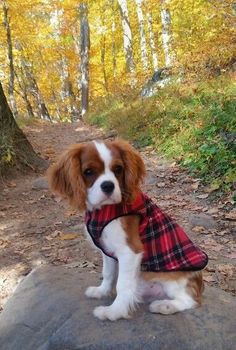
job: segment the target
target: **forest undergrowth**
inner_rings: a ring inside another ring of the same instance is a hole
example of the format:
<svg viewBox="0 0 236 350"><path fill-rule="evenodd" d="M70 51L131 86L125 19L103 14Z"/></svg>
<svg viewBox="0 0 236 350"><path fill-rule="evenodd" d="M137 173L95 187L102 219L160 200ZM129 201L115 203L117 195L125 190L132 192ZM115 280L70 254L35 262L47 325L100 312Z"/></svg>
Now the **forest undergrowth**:
<svg viewBox="0 0 236 350"><path fill-rule="evenodd" d="M89 122L107 130L115 129L120 136L132 141L139 147L152 146L157 152L175 160L188 169L191 174L201 178L204 183L210 186L212 191L220 189L227 191L235 190L236 180L236 94L235 73L231 72L199 82L195 81L173 84L162 89L154 96L150 98L143 98L135 96L132 92L104 98L96 102L87 118Z"/></svg>

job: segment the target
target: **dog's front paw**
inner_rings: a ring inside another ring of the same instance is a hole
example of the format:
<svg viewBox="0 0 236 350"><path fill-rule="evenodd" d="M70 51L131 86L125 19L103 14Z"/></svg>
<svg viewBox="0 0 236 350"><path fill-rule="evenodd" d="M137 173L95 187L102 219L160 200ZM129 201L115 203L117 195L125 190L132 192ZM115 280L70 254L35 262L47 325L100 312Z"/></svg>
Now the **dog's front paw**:
<svg viewBox="0 0 236 350"><path fill-rule="evenodd" d="M105 290L101 286L97 287L95 287L91 286L93 287L88 287L86 291L85 290L85 295L90 298L94 298L99 299L103 297L108 295L109 293L109 291Z"/></svg>
<svg viewBox="0 0 236 350"><path fill-rule="evenodd" d="M130 317L127 311L118 310L111 305L112 306L100 306L95 308L93 312L94 316L100 319L101 320L106 320L115 321L122 318L127 319L131 318Z"/></svg>

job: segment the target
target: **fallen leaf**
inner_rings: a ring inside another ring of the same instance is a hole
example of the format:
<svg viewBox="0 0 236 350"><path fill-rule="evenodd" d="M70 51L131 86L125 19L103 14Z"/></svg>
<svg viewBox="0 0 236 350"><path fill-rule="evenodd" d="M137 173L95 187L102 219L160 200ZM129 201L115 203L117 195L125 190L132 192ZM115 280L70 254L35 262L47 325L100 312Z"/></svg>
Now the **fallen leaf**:
<svg viewBox="0 0 236 350"><path fill-rule="evenodd" d="M49 235L54 238L61 234L62 234L62 232L58 230L55 230L54 232Z"/></svg>
<svg viewBox="0 0 236 350"><path fill-rule="evenodd" d="M156 175L157 177L164 178L166 175L167 174L161 173L160 173ZM150 170L153 171L153 168Z"/></svg>
<svg viewBox="0 0 236 350"><path fill-rule="evenodd" d="M158 182L156 186L160 188L162 188L166 186L167 185L163 182L160 182L159 184Z"/></svg>
<svg viewBox="0 0 236 350"><path fill-rule="evenodd" d="M216 266L216 270L219 272L231 277L232 275L233 277L234 270L234 266L231 264L220 264Z"/></svg>
<svg viewBox="0 0 236 350"><path fill-rule="evenodd" d="M232 259L236 259L236 252L232 252L228 254L224 254L224 258L225 257Z"/></svg>
<svg viewBox="0 0 236 350"><path fill-rule="evenodd" d="M43 246L42 248L41 246L41 251L44 251L51 250L51 246Z"/></svg>
<svg viewBox="0 0 236 350"><path fill-rule="evenodd" d="M230 242L230 239L225 238L221 238L221 243L226 244Z"/></svg>
<svg viewBox="0 0 236 350"><path fill-rule="evenodd" d="M192 189L197 190L199 188L200 182L198 181L194 183L191 185L191 187Z"/></svg>
<svg viewBox="0 0 236 350"><path fill-rule="evenodd" d="M76 267L83 268L87 267L90 268L94 268L97 266L93 263L88 261L84 261L82 262L74 262L66 265L67 268L78 268Z"/></svg>
<svg viewBox="0 0 236 350"><path fill-rule="evenodd" d="M213 267L211 267L207 266L206 269L206 271L211 272L215 272L215 268Z"/></svg>
<svg viewBox="0 0 236 350"><path fill-rule="evenodd" d="M216 245L211 247L210 249L216 252L218 252L223 251L221 250L225 247L224 246L220 244L216 244Z"/></svg>
<svg viewBox="0 0 236 350"><path fill-rule="evenodd" d="M17 186L15 182L11 181L10 180L7 184L7 186L11 188L15 188Z"/></svg>
<svg viewBox="0 0 236 350"><path fill-rule="evenodd" d="M216 214L219 212L218 208L212 208L208 210L207 213L211 215Z"/></svg>
<svg viewBox="0 0 236 350"><path fill-rule="evenodd" d="M68 217L73 216L77 214L77 210L67 210L69 211L65 212L65 216Z"/></svg>
<svg viewBox="0 0 236 350"><path fill-rule="evenodd" d="M209 194L207 193L205 194L204 194L196 196L197 197L195 198L204 199L208 198Z"/></svg>
<svg viewBox="0 0 236 350"><path fill-rule="evenodd" d="M51 147L49 147L43 152L47 155L50 155L55 154L55 150Z"/></svg>
<svg viewBox="0 0 236 350"><path fill-rule="evenodd" d="M225 236L223 235L228 234L231 233L227 230L221 230L223 231L219 230L221 231L217 231L214 233L218 236Z"/></svg>
<svg viewBox="0 0 236 350"><path fill-rule="evenodd" d="M231 220L235 221L236 219L236 209L234 209L229 212L229 213L225 215L225 219L230 220Z"/></svg>
<svg viewBox="0 0 236 350"><path fill-rule="evenodd" d="M192 228L192 231L197 233L201 233L205 232L206 234L206 229L202 226L196 226Z"/></svg>
<svg viewBox="0 0 236 350"><path fill-rule="evenodd" d="M54 200L58 203L62 201L63 200L59 197L57 196L53 198L55 199Z"/></svg>
<svg viewBox="0 0 236 350"><path fill-rule="evenodd" d="M0 248L4 248L8 246L10 242L7 240L0 239Z"/></svg>
<svg viewBox="0 0 236 350"><path fill-rule="evenodd" d="M204 244L207 245L213 246L217 244L215 240L211 238L208 238L204 240Z"/></svg>
<svg viewBox="0 0 236 350"><path fill-rule="evenodd" d="M206 275L208 276L203 276L203 280L207 282L216 282L216 280L214 276L212 275Z"/></svg>
<svg viewBox="0 0 236 350"><path fill-rule="evenodd" d="M78 238L78 234L76 233L60 233L59 236L60 239L63 240L72 240Z"/></svg>
<svg viewBox="0 0 236 350"><path fill-rule="evenodd" d="M211 184L212 185L206 187L204 190L205 191L203 192L210 193L219 189L220 187L221 186L217 183L215 183Z"/></svg>

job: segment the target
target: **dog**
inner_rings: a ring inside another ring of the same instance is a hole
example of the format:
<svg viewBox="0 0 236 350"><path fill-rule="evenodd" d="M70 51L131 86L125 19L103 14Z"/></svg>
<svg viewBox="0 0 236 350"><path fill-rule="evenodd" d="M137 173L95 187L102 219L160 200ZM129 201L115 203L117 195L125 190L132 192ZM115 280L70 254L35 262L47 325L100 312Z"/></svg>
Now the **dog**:
<svg viewBox="0 0 236 350"><path fill-rule="evenodd" d="M94 315L100 319L114 321L122 318L128 319L138 304L146 301L150 302L149 308L152 313L171 314L188 309L194 308L200 305L203 288L202 270L207 264L207 255L190 240L180 226L166 214L145 194L140 189L146 173L144 163L139 153L129 144L125 141L117 139L112 141L93 141L85 143L72 145L66 152L62 154L59 160L49 168L48 175L49 184L52 191L69 201L71 205L81 211L85 211L85 220L87 232L93 243L101 250L103 259L103 267L102 271L103 279L101 285L87 288L85 293L87 297L100 299L111 294L116 283L116 296L113 303L109 306L99 306L94 309Z"/></svg>

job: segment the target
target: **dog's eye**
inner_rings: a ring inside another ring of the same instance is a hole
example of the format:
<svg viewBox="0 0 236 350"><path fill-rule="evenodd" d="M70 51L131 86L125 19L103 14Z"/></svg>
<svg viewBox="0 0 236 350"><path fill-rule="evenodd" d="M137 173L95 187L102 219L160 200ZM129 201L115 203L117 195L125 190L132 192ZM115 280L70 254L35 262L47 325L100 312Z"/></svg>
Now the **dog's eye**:
<svg viewBox="0 0 236 350"><path fill-rule="evenodd" d="M116 175L120 175L123 171L123 167L119 165L115 166L114 170L113 170L115 174Z"/></svg>
<svg viewBox="0 0 236 350"><path fill-rule="evenodd" d="M83 174L87 177L93 176L95 174L94 170L90 169L92 168L88 168L84 170Z"/></svg>

